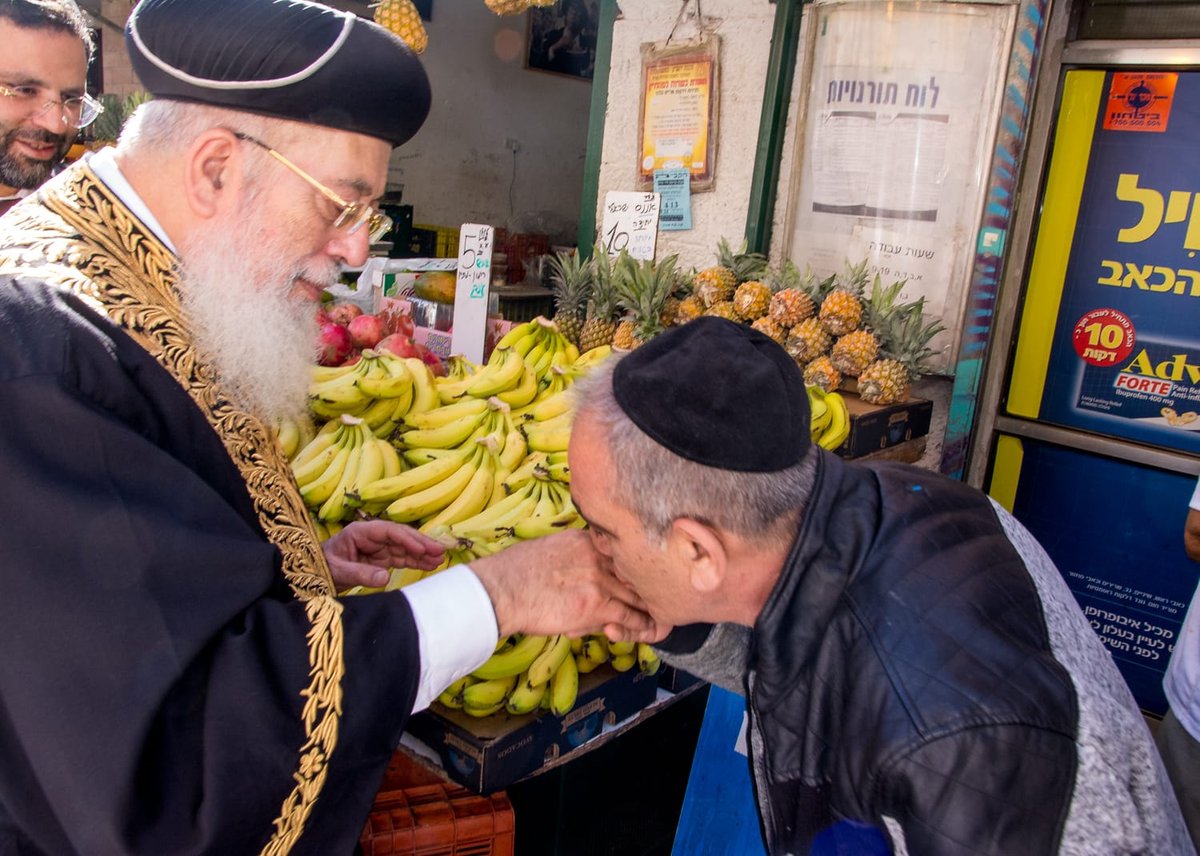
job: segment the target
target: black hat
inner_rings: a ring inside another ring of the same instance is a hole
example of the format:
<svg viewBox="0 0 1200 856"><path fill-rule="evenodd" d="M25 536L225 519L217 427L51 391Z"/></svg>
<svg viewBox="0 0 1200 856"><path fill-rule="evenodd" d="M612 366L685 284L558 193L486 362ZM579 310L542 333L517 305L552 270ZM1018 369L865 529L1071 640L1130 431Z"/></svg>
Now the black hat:
<svg viewBox="0 0 1200 856"><path fill-rule="evenodd" d="M720 469L748 472L775 472L798 464L811 444L809 401L803 377L795 362L778 343L755 329L717 317L705 316L657 336L618 362L613 373L613 393L620 407L641 430L667 449L691 461Z"/></svg>
<svg viewBox="0 0 1200 856"><path fill-rule="evenodd" d="M360 133L398 145L413 137L427 116L431 101L430 85L419 60L399 37L370 21L304 0L141 0L129 16L125 33L132 64L141 82L154 97L202 103Z"/></svg>

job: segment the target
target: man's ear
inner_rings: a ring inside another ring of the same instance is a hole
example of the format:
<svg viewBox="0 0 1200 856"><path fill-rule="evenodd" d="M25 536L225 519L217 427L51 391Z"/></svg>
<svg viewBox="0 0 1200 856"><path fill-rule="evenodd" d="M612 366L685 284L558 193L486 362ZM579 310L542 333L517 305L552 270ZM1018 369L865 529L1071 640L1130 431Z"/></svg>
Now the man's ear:
<svg viewBox="0 0 1200 856"><path fill-rule="evenodd" d="M688 569L690 583L697 592L707 593L717 590L725 578L728 565L728 555L724 544L716 532L708 525L694 519L685 517L675 519L668 534L669 546L675 560Z"/></svg>
<svg viewBox="0 0 1200 856"><path fill-rule="evenodd" d="M209 219L235 203L239 195L242 161L236 137L226 129L212 128L200 135L189 149L185 164L185 193L188 204L194 214L203 219Z"/></svg>

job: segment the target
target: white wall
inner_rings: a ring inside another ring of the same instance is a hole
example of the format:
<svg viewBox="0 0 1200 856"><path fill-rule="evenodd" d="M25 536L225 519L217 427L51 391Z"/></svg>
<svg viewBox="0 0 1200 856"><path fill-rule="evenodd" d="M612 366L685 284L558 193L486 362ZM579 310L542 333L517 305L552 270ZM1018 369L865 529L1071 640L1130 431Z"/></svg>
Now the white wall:
<svg viewBox="0 0 1200 856"><path fill-rule="evenodd" d="M659 233L656 257L678 253L682 267L711 265L718 241L725 236L735 248L741 242L745 229L776 5L766 0L706 0L701 4L706 26L720 37L718 131L714 190L692 194L692 230ZM665 42L680 12L680 0L622 0L613 35L613 49L600 180L599 207L607 190L636 190L641 74L640 48L643 42ZM694 2L677 28L672 43L697 36ZM602 214L597 214L597 226L602 225ZM781 189L787 186L785 175Z"/></svg>
<svg viewBox="0 0 1200 856"><path fill-rule="evenodd" d="M392 177L404 183L403 201L414 206L415 222L455 227L463 222L484 222L514 230L548 233L554 241L574 244L578 226L591 94L590 82L523 68L528 15L497 17L479 0L433 0L432 21L425 22L431 43L422 57L433 87L433 106L425 125L414 139L393 154ZM514 153L504 147L507 139L517 140L516 177L513 181Z"/></svg>
<svg viewBox="0 0 1200 856"><path fill-rule="evenodd" d="M479 0L433 0L432 21L425 22L430 44L422 58L433 88L433 104L428 120L414 139L393 153L390 179L404 184L403 202L413 205L417 223L457 227L463 222L483 222L513 230L546 233L556 242L574 244L578 228L591 93L591 82L524 69L528 15L498 17ZM104 51L106 90L121 95L138 89L119 33L105 26ZM106 19L122 26L129 11L129 0L103 0L101 9ZM330 5L369 15L366 4L352 0L337 0ZM517 140L515 183L513 152L504 147L507 139Z"/></svg>

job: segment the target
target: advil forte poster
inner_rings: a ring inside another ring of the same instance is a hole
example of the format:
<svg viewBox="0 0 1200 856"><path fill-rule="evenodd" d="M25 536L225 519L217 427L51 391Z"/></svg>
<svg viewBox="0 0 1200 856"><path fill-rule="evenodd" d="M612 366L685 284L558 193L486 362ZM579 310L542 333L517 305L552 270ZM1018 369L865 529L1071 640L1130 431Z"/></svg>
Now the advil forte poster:
<svg viewBox="0 0 1200 856"><path fill-rule="evenodd" d="M1106 72L1087 152L1087 164L1061 294L1038 418L1115 437L1190 452L1200 452L1200 243L1200 72L1125 71ZM1056 157L1075 154L1056 150Z"/></svg>

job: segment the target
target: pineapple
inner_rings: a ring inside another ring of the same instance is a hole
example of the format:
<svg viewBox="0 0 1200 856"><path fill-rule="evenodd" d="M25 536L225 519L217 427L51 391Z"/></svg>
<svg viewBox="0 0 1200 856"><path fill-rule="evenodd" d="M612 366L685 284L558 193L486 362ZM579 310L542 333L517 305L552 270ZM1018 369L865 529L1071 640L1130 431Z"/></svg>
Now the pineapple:
<svg viewBox="0 0 1200 856"><path fill-rule="evenodd" d="M679 302L676 312L674 323L678 325L691 321L703 314L705 308L699 297L695 294L690 294Z"/></svg>
<svg viewBox="0 0 1200 856"><path fill-rule="evenodd" d="M665 302L676 288L676 255L669 256L656 264L653 260L637 261L623 251L616 263L614 283L622 302L629 309L629 315L619 325L613 340L613 348L618 349L633 350L663 330L661 316Z"/></svg>
<svg viewBox="0 0 1200 856"><path fill-rule="evenodd" d="M862 317L862 304L861 297L866 281L866 266L868 262L865 260L856 266L847 265L845 278L839 278L837 287L822 300L819 315L822 324L833 336L841 336L858 328Z"/></svg>
<svg viewBox="0 0 1200 856"><path fill-rule="evenodd" d="M615 317L618 309L618 299L614 285L612 261L603 248L598 245L593 250L593 277L591 298L586 319L580 331L578 345L580 352L584 353L597 347L611 344L617 328Z"/></svg>
<svg viewBox="0 0 1200 856"><path fill-rule="evenodd" d="M782 345L786 339L787 331L777 322L768 316L764 316L755 320L751 325L755 329L761 332Z"/></svg>
<svg viewBox="0 0 1200 856"><path fill-rule="evenodd" d="M839 337L833 345L830 355L831 362L843 374L854 377L858 377L877 356L879 343L875 334L865 329L858 329Z"/></svg>
<svg viewBox="0 0 1200 856"><path fill-rule="evenodd" d="M828 356L821 356L806 365L803 372L804 381L806 385L819 387L826 392L835 391L840 385L842 379L841 375L832 363Z"/></svg>
<svg viewBox="0 0 1200 856"><path fill-rule="evenodd" d="M733 300L735 310L741 320L752 322L766 315L769 308L772 295L770 287L760 280L749 280L738 286L735 292Z"/></svg>
<svg viewBox="0 0 1200 856"><path fill-rule="evenodd" d="M553 320L562 334L573 344L578 345L592 282L592 262L583 262L579 252L567 254L558 254L549 258L550 276L556 303L556 311Z"/></svg>
<svg viewBox="0 0 1200 856"><path fill-rule="evenodd" d="M800 365L806 364L825 354L829 350L832 339L829 334L820 324L816 318L808 318L795 327L791 329L785 341L785 347L789 354Z"/></svg>
<svg viewBox="0 0 1200 856"><path fill-rule="evenodd" d="M813 316L815 309L812 298L798 288L786 288L777 292L772 296L768 310L769 317L782 327L788 329Z"/></svg>
<svg viewBox="0 0 1200 856"><path fill-rule="evenodd" d="M926 359L935 353L927 346L930 340L945 329L939 320L925 324L923 309L924 297L898 308L888 324L881 332L881 359L872 362L858 377L859 396L868 403L882 405L908 399L912 383L920 377Z"/></svg>
<svg viewBox="0 0 1200 856"><path fill-rule="evenodd" d="M532 5L530 0L484 0L486 6L494 13L500 16L509 15L517 15L527 10Z"/></svg>
<svg viewBox="0 0 1200 856"><path fill-rule="evenodd" d="M392 32L405 42L415 54L423 54L428 44L428 35L422 23L419 13L412 0L382 0L374 7L373 18L375 22Z"/></svg>
<svg viewBox="0 0 1200 856"><path fill-rule="evenodd" d="M719 317L734 321L739 320L732 300L726 300L716 303L707 309L704 313L706 315Z"/></svg>
<svg viewBox="0 0 1200 856"><path fill-rule="evenodd" d="M723 237L718 243L717 265L700 271L695 276L694 288L706 307L711 307L717 303L731 300L738 284L755 278L765 270L767 262L762 254L745 252L746 246L745 241L741 251L734 253Z"/></svg>

